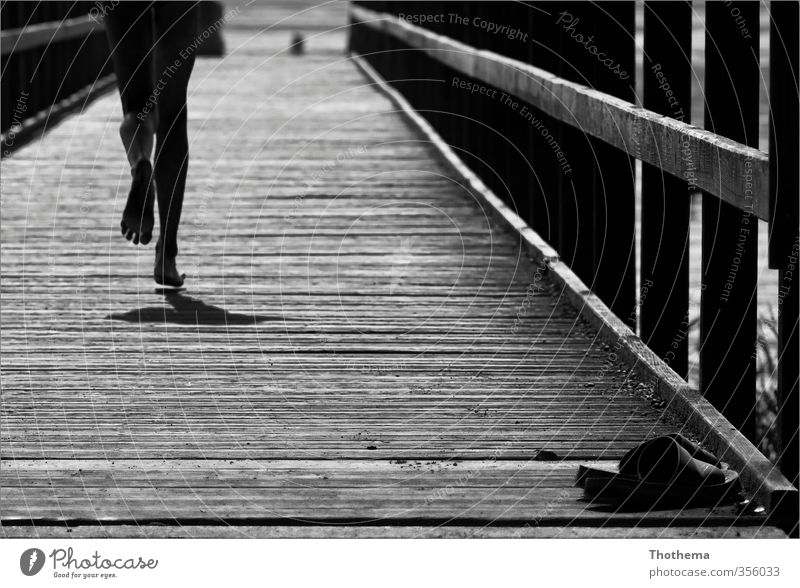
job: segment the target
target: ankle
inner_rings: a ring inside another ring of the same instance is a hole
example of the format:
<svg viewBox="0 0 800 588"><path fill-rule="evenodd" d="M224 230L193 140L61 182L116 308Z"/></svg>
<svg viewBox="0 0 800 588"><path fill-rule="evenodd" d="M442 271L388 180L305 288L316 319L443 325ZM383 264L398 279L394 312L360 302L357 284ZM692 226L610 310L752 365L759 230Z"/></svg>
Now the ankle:
<svg viewBox="0 0 800 588"><path fill-rule="evenodd" d="M159 239L156 244L155 249L156 260L175 260L177 256L178 250L177 245L167 246L165 249L163 240Z"/></svg>
<svg viewBox="0 0 800 588"><path fill-rule="evenodd" d="M153 121L148 118L140 119L133 113L126 113L120 126L119 130L119 134L126 151L127 157L132 169L140 160L149 160L153 148L155 129Z"/></svg>

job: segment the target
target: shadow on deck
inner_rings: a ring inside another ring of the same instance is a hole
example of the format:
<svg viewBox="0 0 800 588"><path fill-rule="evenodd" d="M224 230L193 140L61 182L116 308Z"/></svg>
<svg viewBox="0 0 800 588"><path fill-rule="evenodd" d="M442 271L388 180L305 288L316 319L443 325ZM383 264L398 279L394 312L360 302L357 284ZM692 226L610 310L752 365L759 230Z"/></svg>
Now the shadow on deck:
<svg viewBox="0 0 800 588"><path fill-rule="evenodd" d="M156 289L156 294L162 294L167 305L163 306L154 306L135 309L122 313L115 313L108 316L109 319L141 324L146 323L168 323L180 325L211 326L253 325L266 320L270 317L254 314L232 313L222 308L204 303L203 301L172 289Z"/></svg>

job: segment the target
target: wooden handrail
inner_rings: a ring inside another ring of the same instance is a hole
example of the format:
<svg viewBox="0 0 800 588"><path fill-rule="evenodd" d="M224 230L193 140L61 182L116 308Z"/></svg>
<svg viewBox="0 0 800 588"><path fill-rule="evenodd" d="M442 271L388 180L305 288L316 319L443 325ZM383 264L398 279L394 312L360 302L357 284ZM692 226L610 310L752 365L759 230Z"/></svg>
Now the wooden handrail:
<svg viewBox="0 0 800 588"><path fill-rule="evenodd" d="M19 52L58 42L82 37L94 31L100 32L104 30L104 25L90 16L84 16L60 21L46 22L25 27L7 30L0 33L0 55L5 56L14 52Z"/></svg>
<svg viewBox="0 0 800 588"><path fill-rule="evenodd" d="M568 124L676 177L689 181L698 188L765 221L769 220L769 161L766 153L693 126L642 108L610 95L561 78L537 67L487 51L478 49L415 25L395 16L352 5L351 16L361 24L390 35L449 67L523 99L557 120Z"/></svg>

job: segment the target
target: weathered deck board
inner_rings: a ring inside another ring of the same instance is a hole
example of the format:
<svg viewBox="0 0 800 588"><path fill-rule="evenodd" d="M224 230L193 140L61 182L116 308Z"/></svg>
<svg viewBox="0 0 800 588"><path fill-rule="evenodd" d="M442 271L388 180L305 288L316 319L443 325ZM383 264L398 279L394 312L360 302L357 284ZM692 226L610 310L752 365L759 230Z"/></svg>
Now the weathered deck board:
<svg viewBox="0 0 800 588"><path fill-rule="evenodd" d="M32 511L55 508L77 520L150 522L169 518L179 521L218 520L230 524L244 521L294 519L305 522L425 520L442 522L463 519L489 520L496 523L516 521L567 525L578 519L585 525L660 525L665 517L694 519L695 524L761 526L762 518L738 517L734 508L695 509L690 513L663 511L652 513L628 512L583 502L580 489L570 487L574 477L574 462L502 461L327 461L311 460L257 461L220 461L194 460L175 463L167 459L156 462L86 460L68 461L17 460L4 470L5 521L30 520ZM33 497L28 490L32 487L41 488ZM192 493L193 501L186 501L187 491Z"/></svg>
<svg viewBox="0 0 800 588"><path fill-rule="evenodd" d="M479 538L583 539L618 538L648 538L675 539L698 538L785 538L783 532L772 527L725 526L721 527L677 527L649 528L567 527L505 526L501 527L479 526L398 526L346 525L328 526L296 525L278 526L248 525L111 525L100 525L69 527L39 526L0 526L0 537L13 538L149 538L252 538L275 539L318 538L443 538L456 539Z"/></svg>
<svg viewBox="0 0 800 588"><path fill-rule="evenodd" d="M119 237L117 228L128 186L128 173L117 138L118 98L110 95L2 162L1 243L2 406L0 410L0 519L4 536L663 536L780 536L759 517L740 517L733 508L619 513L587 504L571 483L579 462L614 459L646 437L681 428L643 383L629 377L630 371L537 273L514 237L496 228L486 210L454 179L435 153L343 55L343 37L325 34L308 40L308 55L297 59L278 52L287 46L289 34L256 35L245 24L228 31L226 59L198 61L190 96L191 161L179 260L188 276L187 291L165 297L151 282L152 247L134 249ZM555 453L556 461L536 461L543 450ZM331 527L342 520L371 526Z"/></svg>

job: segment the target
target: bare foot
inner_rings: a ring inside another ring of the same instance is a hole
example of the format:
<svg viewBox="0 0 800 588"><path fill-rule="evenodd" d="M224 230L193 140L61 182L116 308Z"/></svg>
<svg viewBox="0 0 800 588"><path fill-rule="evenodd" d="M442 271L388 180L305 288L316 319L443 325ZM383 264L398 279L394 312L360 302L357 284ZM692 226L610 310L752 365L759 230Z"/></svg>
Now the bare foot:
<svg viewBox="0 0 800 588"><path fill-rule="evenodd" d="M140 159L131 170L132 182L122 220L120 224L122 233L128 241L133 240L134 244L147 244L151 241L154 222L154 210L155 190L152 166L148 159Z"/></svg>
<svg viewBox="0 0 800 588"><path fill-rule="evenodd" d="M156 255L154 267L154 279L157 284L178 288L183 285L185 278L185 274L179 274L177 269L175 257L169 257L162 254L160 243L156 244Z"/></svg>

